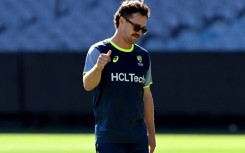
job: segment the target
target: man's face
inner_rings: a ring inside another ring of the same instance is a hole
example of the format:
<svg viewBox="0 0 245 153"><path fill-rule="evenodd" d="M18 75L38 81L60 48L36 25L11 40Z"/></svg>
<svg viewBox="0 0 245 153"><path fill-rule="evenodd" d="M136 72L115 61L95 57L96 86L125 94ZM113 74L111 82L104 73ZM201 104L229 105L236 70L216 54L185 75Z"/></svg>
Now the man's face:
<svg viewBox="0 0 245 153"><path fill-rule="evenodd" d="M122 34L124 38L128 43L132 44L136 43L136 42L140 37L143 33L144 32L146 32L146 28L147 18L146 16L142 16L142 15L138 13L134 13L130 18L122 17Z"/></svg>

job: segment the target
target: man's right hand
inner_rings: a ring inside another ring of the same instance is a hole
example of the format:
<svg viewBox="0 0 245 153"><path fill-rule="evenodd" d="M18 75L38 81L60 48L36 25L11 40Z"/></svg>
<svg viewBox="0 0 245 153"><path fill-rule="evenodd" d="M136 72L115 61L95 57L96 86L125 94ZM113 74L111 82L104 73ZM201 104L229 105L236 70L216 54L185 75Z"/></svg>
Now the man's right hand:
<svg viewBox="0 0 245 153"><path fill-rule="evenodd" d="M97 60L96 67L98 70L103 70L104 68L107 64L107 63L111 61L110 54L111 56L112 51L110 50L105 54L106 53L101 53L98 58Z"/></svg>

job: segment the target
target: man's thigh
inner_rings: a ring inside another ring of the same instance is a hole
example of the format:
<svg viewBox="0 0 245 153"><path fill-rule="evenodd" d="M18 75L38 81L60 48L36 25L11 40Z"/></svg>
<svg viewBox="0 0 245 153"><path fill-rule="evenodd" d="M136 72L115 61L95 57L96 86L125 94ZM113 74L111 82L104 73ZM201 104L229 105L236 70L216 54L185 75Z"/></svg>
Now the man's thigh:
<svg viewBox="0 0 245 153"><path fill-rule="evenodd" d="M127 151L126 153L149 153L149 151L148 142L139 142L141 143L136 143L128 144Z"/></svg>
<svg viewBox="0 0 245 153"><path fill-rule="evenodd" d="M96 153L126 153L126 149L125 144L121 143L97 143L96 146Z"/></svg>
<svg viewBox="0 0 245 153"><path fill-rule="evenodd" d="M141 142L139 143L100 143L96 144L96 153L149 153L148 144L148 142Z"/></svg>

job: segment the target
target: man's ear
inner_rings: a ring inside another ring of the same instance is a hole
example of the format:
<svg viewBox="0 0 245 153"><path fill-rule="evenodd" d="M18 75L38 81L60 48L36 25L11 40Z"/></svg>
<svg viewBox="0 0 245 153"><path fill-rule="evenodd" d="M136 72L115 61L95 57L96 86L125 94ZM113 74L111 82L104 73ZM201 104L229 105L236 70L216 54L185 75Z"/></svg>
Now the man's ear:
<svg viewBox="0 0 245 153"><path fill-rule="evenodd" d="M121 16L120 15L119 22L121 24L123 24L125 21L125 19Z"/></svg>

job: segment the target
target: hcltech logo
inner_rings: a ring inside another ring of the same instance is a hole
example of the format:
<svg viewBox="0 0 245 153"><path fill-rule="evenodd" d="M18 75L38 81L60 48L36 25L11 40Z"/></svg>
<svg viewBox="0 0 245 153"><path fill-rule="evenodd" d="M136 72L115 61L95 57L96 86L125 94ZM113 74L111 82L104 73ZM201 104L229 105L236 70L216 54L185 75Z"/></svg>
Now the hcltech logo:
<svg viewBox="0 0 245 153"><path fill-rule="evenodd" d="M144 83L145 81L145 80L144 76L137 76L136 74L132 73L111 73L111 81L115 81L128 82Z"/></svg>

